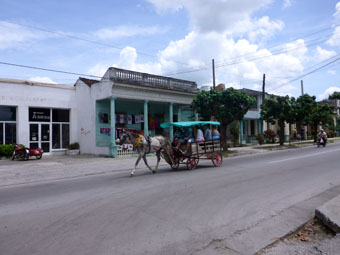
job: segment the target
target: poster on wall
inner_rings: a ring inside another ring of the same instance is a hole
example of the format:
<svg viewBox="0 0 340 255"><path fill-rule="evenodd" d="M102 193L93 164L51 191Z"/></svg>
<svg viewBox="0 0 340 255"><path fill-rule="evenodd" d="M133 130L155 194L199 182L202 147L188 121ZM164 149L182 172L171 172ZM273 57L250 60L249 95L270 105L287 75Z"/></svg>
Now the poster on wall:
<svg viewBox="0 0 340 255"><path fill-rule="evenodd" d="M132 119L132 115L127 115L127 124L133 124Z"/></svg>
<svg viewBox="0 0 340 255"><path fill-rule="evenodd" d="M108 114L106 113L99 112L98 116L99 120L99 123L108 123Z"/></svg>
<svg viewBox="0 0 340 255"><path fill-rule="evenodd" d="M109 135L110 137L111 133L111 129L109 128L100 128L100 134Z"/></svg>

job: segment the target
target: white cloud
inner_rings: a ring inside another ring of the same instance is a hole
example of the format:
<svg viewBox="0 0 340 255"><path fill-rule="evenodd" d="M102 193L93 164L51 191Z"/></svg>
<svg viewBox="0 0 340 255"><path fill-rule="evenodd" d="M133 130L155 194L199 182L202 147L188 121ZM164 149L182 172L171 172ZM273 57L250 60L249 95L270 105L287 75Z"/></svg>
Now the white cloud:
<svg viewBox="0 0 340 255"><path fill-rule="evenodd" d="M337 19L339 19L340 17L340 3L339 1L336 5L336 12L332 15Z"/></svg>
<svg viewBox="0 0 340 255"><path fill-rule="evenodd" d="M283 30L284 24L281 20L271 21L267 15L263 17L250 19L250 18L237 22L233 26L231 30L227 30L227 34L233 36L247 36L249 40L253 42L258 41L263 42L270 38L278 31Z"/></svg>
<svg viewBox="0 0 340 255"><path fill-rule="evenodd" d="M87 74L93 75L95 76L102 77L105 73L109 67L112 67L110 66L112 65L103 63L99 63L95 65L88 70Z"/></svg>
<svg viewBox="0 0 340 255"><path fill-rule="evenodd" d="M1 21L0 22L0 50L12 48L29 47L27 42L37 41L35 40L40 40L52 37L55 37L55 35L50 35L46 33L31 30L18 25Z"/></svg>
<svg viewBox="0 0 340 255"><path fill-rule="evenodd" d="M283 7L283 8L287 8L291 6L292 5L292 1L290 0L284 0Z"/></svg>
<svg viewBox="0 0 340 255"><path fill-rule="evenodd" d="M327 44L331 45L332 46L340 46L340 26L336 26L332 36L331 37L327 42Z"/></svg>
<svg viewBox="0 0 340 255"><path fill-rule="evenodd" d="M315 58L317 61L321 61L331 58L331 57L336 55L336 52L334 51L329 51L324 49L319 46L317 46L316 50L316 54Z"/></svg>
<svg viewBox="0 0 340 255"><path fill-rule="evenodd" d="M336 75L337 72L334 70L328 70L327 73L331 75Z"/></svg>
<svg viewBox="0 0 340 255"><path fill-rule="evenodd" d="M191 24L194 30L197 30L203 32L220 31L218 32L224 31L229 28L236 22L249 18L251 14L272 2L272 0L208 0L210 1L202 0L177 0L173 1L165 0L147 0L153 4L159 13L163 13L167 10L177 11L182 8L185 8L189 14Z"/></svg>
<svg viewBox="0 0 340 255"><path fill-rule="evenodd" d="M318 100L320 100L327 99L329 95L333 94L335 92L340 92L340 87L330 87L326 89L323 93L318 96Z"/></svg>
<svg viewBox="0 0 340 255"><path fill-rule="evenodd" d="M29 78L29 81L39 82L43 83L58 84L52 80L52 79L48 77L44 77L36 76L37 77L33 77Z"/></svg>
<svg viewBox="0 0 340 255"><path fill-rule="evenodd" d="M110 28L103 28L94 32L93 34L100 39L105 40L110 39L114 39L127 37L142 36L147 36L157 34L165 33L167 30L167 28L163 28L156 26L145 27L141 26L118 26L120 27Z"/></svg>

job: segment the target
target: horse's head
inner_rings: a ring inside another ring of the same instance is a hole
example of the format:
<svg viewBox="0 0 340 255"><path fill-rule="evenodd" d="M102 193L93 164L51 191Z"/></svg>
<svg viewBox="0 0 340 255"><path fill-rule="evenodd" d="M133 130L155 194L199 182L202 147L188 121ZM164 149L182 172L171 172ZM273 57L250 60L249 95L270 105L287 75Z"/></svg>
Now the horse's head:
<svg viewBox="0 0 340 255"><path fill-rule="evenodd" d="M117 143L120 145L124 144L125 143L131 143L130 132L128 131L123 131L123 133L120 139L117 139Z"/></svg>

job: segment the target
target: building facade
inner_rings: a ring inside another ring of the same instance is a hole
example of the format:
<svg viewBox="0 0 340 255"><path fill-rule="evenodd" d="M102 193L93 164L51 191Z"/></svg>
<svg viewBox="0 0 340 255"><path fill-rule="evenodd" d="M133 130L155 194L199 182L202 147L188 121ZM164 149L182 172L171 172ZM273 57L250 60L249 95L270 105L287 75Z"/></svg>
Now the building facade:
<svg viewBox="0 0 340 255"><path fill-rule="evenodd" d="M0 79L0 144L23 144L32 148L40 147L47 153L53 151L57 153L65 151L70 143L77 141L77 116L75 94L75 87L52 84L41 83L9 79Z"/></svg>
<svg viewBox="0 0 340 255"><path fill-rule="evenodd" d="M79 142L81 153L118 156L120 149L114 142L120 135L123 129L147 135L155 135L164 132L160 127L160 123L167 122L191 120L197 118L189 106L193 98L198 91L197 85L193 82L115 68L109 68L101 80L94 80L79 78L74 86L41 83L9 79L0 79L0 144L22 144L33 148L40 147L47 153L64 153L70 143ZM172 130L165 130L172 139Z"/></svg>

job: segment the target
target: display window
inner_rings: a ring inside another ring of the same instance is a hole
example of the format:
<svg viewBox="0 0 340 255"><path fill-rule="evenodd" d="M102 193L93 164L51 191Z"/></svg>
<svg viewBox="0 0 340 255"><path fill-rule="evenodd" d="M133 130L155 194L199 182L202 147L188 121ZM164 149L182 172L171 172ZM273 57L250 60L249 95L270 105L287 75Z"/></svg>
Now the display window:
<svg viewBox="0 0 340 255"><path fill-rule="evenodd" d="M16 107L2 106L0 106L0 144L15 144L16 142L17 131L16 128Z"/></svg>
<svg viewBox="0 0 340 255"><path fill-rule="evenodd" d="M33 148L41 147L45 152L49 152L51 149L55 150L68 148L70 139L70 111L63 109L36 108L35 108L29 108L30 132L30 147Z"/></svg>

